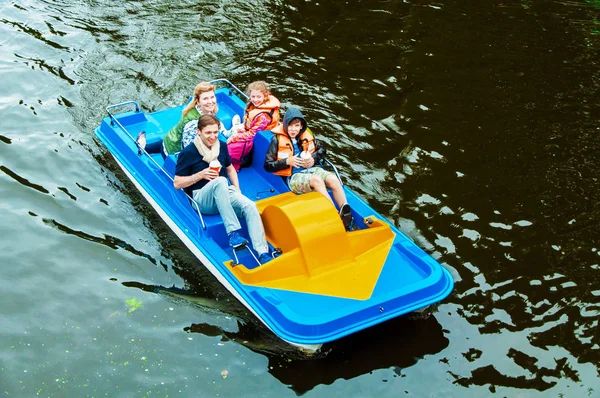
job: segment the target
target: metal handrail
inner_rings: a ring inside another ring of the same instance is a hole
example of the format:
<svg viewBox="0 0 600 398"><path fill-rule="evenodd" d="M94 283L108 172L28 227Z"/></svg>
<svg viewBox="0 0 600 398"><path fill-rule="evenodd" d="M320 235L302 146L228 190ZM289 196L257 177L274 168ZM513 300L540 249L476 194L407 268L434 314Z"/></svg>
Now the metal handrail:
<svg viewBox="0 0 600 398"><path fill-rule="evenodd" d="M140 106L137 102L133 101L128 101L121 103L108 106L106 110L110 118L115 123L133 140L136 145L138 149L138 155L140 156L143 154L147 155L150 160L159 168L172 183L174 180L166 170L154 160L154 159L145 149L140 147L139 143L119 121L114 114L109 111L114 108L129 105L135 105L136 109L135 110L138 114L141 110ZM195 207L201 223L203 230L206 230L206 226L198 206L196 202L184 191L182 191Z"/></svg>
<svg viewBox="0 0 600 398"><path fill-rule="evenodd" d="M247 95L236 86L228 80L226 79L217 79L210 81L211 84L224 83L225 83L230 86L229 87L234 89L246 100L250 99L249 98Z"/></svg>
<svg viewBox="0 0 600 398"><path fill-rule="evenodd" d="M333 170L341 185L343 186L344 184L341 178L335 165L327 159L323 157L322 161L323 161L333 168Z"/></svg>
<svg viewBox="0 0 600 398"><path fill-rule="evenodd" d="M127 105L135 105L136 109L135 108L136 113L139 113L140 111L140 105L135 101L128 101L121 103L117 104L109 105L106 109L110 116L111 115L112 115L109 110L110 109Z"/></svg>

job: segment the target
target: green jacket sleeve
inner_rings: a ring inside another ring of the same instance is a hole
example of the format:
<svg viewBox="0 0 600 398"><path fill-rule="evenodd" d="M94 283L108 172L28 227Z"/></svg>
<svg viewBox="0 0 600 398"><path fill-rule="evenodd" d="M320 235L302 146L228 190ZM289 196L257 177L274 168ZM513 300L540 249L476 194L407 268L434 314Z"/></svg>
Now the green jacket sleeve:
<svg viewBox="0 0 600 398"><path fill-rule="evenodd" d="M181 151L181 142L184 126L191 120L199 118L200 114L196 109L191 109L186 115L182 117L179 121L165 136L163 140L164 145L166 150L169 154L173 154Z"/></svg>

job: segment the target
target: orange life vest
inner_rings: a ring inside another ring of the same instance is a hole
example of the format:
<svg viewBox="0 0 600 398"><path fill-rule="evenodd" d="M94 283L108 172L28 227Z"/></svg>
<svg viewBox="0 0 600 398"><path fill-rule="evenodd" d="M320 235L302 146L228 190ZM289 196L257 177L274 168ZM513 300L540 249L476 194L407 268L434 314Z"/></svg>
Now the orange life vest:
<svg viewBox="0 0 600 398"><path fill-rule="evenodd" d="M246 111L244 117L244 124L246 129L250 129L253 119L261 113L267 113L271 117L271 121L269 125L264 128L264 130L270 130L279 124L280 118L279 107L280 109L280 101L275 97L269 94L265 102L257 108L251 103L246 107Z"/></svg>
<svg viewBox="0 0 600 398"><path fill-rule="evenodd" d="M283 131L283 126L280 125L275 128L272 131L278 139L277 160L286 159L294 155L293 145L291 140L287 134ZM316 151L313 133L307 128L304 132L297 137L298 144L302 151L307 151L312 154ZM292 176L292 166L287 167L289 168L274 172L275 175L284 176Z"/></svg>

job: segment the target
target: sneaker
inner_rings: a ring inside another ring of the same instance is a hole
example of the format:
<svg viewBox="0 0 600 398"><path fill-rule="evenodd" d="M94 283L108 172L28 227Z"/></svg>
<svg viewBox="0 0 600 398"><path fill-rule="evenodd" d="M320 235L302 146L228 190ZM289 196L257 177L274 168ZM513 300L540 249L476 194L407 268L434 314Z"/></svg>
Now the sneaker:
<svg viewBox="0 0 600 398"><path fill-rule="evenodd" d="M136 141L138 144L141 150L144 150L146 145L146 135L145 131L141 131L137 136Z"/></svg>
<svg viewBox="0 0 600 398"><path fill-rule="evenodd" d="M241 117L239 115L235 114L232 118L232 129L235 125L236 126L241 124Z"/></svg>
<svg viewBox="0 0 600 398"><path fill-rule="evenodd" d="M267 252L260 254L258 259L261 264L264 264L272 260L274 258Z"/></svg>
<svg viewBox="0 0 600 398"><path fill-rule="evenodd" d="M226 138L228 138L238 132L239 127L241 124L241 120L240 116L236 114L232 118L232 126L230 130L227 130L223 131L222 135Z"/></svg>
<svg viewBox="0 0 600 398"><path fill-rule="evenodd" d="M341 218L345 229L348 231L350 228L353 220L352 213L350 205L346 203L346 204L342 205L339 212Z"/></svg>
<svg viewBox="0 0 600 398"><path fill-rule="evenodd" d="M232 248L236 249L247 245L248 241L240 235L237 231L234 231L229 234L229 244Z"/></svg>

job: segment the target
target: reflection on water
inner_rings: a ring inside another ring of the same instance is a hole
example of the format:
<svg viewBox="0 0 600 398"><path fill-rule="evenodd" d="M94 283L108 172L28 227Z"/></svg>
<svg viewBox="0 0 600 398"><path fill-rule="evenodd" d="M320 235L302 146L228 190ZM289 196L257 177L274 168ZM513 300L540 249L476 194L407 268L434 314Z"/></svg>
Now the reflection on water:
<svg viewBox="0 0 600 398"><path fill-rule="evenodd" d="M597 2L485 2L335 1L160 1L128 2L37 0L0 4L0 69L5 77L0 88L0 190L3 198L2 251L4 304L0 319L5 327L0 358L6 365L0 374L5 394L14 396L119 395L136 391L148 395L195 394L230 396L252 392L260 380L264 395L305 394L350 395L359 391L395 397L399 391L414 396L480 396L495 392L504 396L597 395L599 352L598 332L600 256L598 104L599 88ZM429 319L399 319L325 346L325 356L301 360L292 355L202 267L134 190L91 134L108 104L137 99L147 111L182 103L197 82L223 76L241 87L258 78L268 80L285 106L298 105L340 169L346 183L451 271L457 282L453 293ZM124 303L132 298L144 304L132 314L124 310Z"/></svg>
<svg viewBox="0 0 600 398"><path fill-rule="evenodd" d="M194 306L205 311L215 311L228 317L236 318L236 329L228 330L215 324L203 323L194 323L184 328L185 332L220 338L221 343L232 341L260 354L266 355L269 360L268 369L271 374L298 394L303 394L321 384L329 385L339 379L351 379L381 369L392 368L399 377L402 369L416 364L419 358L440 352L448 346L448 340L444 335L441 326L429 312L420 315L416 314L394 319L385 323L325 345L320 352L312 354L304 353L284 343L256 320L235 300L219 300L214 297L203 297L192 291L180 288L145 284L137 282L121 282L125 286L167 296L169 300L182 304Z"/></svg>
<svg viewBox="0 0 600 398"><path fill-rule="evenodd" d="M293 361L281 356L269 356L269 368L272 375L285 384L298 394L303 394L322 384L329 385L340 379L349 380L375 371L379 369L392 369L396 376L402 376L402 369L415 365L419 359L425 356L439 353L448 346L448 340L444 335L440 324L432 316L424 319L402 317L342 339L326 347L327 357L311 360Z"/></svg>

